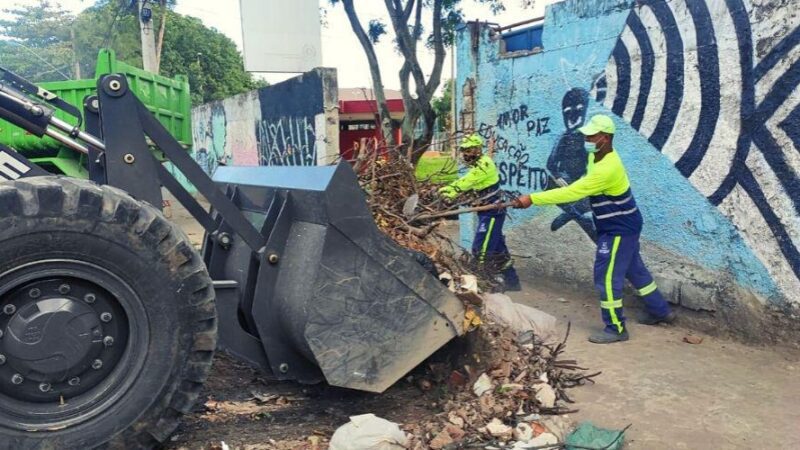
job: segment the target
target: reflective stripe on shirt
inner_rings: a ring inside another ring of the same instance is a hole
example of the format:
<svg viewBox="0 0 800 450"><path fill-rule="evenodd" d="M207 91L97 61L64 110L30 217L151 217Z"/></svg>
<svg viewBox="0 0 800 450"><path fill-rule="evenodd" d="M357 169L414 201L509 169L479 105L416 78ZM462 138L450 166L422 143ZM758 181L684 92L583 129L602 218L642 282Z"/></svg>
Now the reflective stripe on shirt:
<svg viewBox="0 0 800 450"><path fill-rule="evenodd" d="M636 212L638 211L638 207L634 207L634 208L627 210L622 211L618 211L611 213L600 215L595 215L596 219L605 219L618 216L631 214Z"/></svg>

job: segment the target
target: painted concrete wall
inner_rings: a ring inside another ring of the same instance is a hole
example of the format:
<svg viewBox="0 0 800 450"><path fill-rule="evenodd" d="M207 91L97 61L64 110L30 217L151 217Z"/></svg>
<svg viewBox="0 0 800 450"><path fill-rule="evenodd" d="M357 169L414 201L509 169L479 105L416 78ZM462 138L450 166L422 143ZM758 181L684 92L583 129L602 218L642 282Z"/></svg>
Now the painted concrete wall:
<svg viewBox="0 0 800 450"><path fill-rule="evenodd" d="M709 312L749 335L761 333L757 324L770 317L796 324L800 293L800 14L789 0L568 0L547 7L542 48L529 53L501 54L500 44L487 27L471 24L458 34L457 104L461 128L473 128L486 137L494 136L503 187L508 191L527 192L553 188L558 177L570 183L585 174L585 155L577 129L591 114L602 113L615 117L618 129L614 144L628 170L634 192L645 219L642 241L645 258L670 300L691 309ZM532 269L528 274L589 285L594 249L588 203L515 212L507 230L513 253L532 256L517 263ZM472 237L472 220L462 220L462 239L466 245Z"/></svg>
<svg viewBox="0 0 800 450"><path fill-rule="evenodd" d="M208 174L212 174L219 164L248 166L261 165L315 165L332 163L338 156L338 89L335 69L320 68L277 84L196 107L192 111L193 148L192 155Z"/></svg>

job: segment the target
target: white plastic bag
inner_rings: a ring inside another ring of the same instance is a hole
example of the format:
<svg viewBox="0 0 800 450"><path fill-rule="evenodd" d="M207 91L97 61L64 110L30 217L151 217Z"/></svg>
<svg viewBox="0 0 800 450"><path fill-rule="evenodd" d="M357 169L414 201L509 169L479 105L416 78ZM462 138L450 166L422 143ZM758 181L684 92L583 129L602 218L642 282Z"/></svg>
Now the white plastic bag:
<svg viewBox="0 0 800 450"><path fill-rule="evenodd" d="M329 450L399 450L406 449L409 444L408 436L401 430L397 424L378 417L373 414L350 416L350 421L337 429L330 441Z"/></svg>
<svg viewBox="0 0 800 450"><path fill-rule="evenodd" d="M505 326L519 333L527 331L533 331L535 335L546 342L555 337L556 330L555 328L557 319L553 316L540 310L528 306L515 303L506 295L497 293L483 295L484 303L483 312L485 317L492 321Z"/></svg>

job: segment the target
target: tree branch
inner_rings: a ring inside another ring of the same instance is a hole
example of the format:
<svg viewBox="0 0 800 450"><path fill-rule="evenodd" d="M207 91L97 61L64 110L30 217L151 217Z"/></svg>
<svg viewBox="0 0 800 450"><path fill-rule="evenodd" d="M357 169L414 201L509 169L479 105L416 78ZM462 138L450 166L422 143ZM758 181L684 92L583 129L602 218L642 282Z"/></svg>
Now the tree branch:
<svg viewBox="0 0 800 450"><path fill-rule="evenodd" d="M367 58L373 83L373 91L378 107L381 128L383 136L387 143L392 146L396 145L396 141L392 129L390 112L386 100L378 62L373 45L362 26L354 7L353 0L342 0L345 11L352 28L363 48Z"/></svg>
<svg viewBox="0 0 800 450"><path fill-rule="evenodd" d="M416 52L416 45L418 41L421 37L422 29L422 10L423 2L424 1L420 0L417 6L415 14L414 35L415 38L414 43L414 52Z"/></svg>
<svg viewBox="0 0 800 450"><path fill-rule="evenodd" d="M160 70L160 65L163 46L165 31L166 24L168 15L166 0L162 0L160 1L162 12L162 18L158 34L156 45L156 64L155 68L157 74Z"/></svg>
<svg viewBox="0 0 800 450"><path fill-rule="evenodd" d="M433 38L435 55L434 66L425 89L428 97L430 97L434 94L440 83L444 60L446 54L442 34L442 0L434 0L433 23Z"/></svg>
<svg viewBox="0 0 800 450"><path fill-rule="evenodd" d="M414 4L418 2L415 0L408 0L405 7L404 8L403 13L403 17L405 22L408 22L410 15L414 8ZM419 0L419 6L421 7L424 0ZM396 1L399 5L400 0L396 0Z"/></svg>
<svg viewBox="0 0 800 450"><path fill-rule="evenodd" d="M415 45L409 31L407 21L402 21L401 12L395 8L397 0L384 0L392 22L397 38L398 47L407 62L410 62L410 70L415 82L418 99L421 97L426 97L426 85L423 73L415 51L413 51Z"/></svg>

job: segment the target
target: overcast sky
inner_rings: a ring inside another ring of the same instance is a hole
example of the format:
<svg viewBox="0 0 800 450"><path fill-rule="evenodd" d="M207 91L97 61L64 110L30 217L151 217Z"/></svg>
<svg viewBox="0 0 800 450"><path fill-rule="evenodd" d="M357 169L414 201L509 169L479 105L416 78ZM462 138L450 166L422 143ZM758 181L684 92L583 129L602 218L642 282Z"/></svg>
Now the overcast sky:
<svg viewBox="0 0 800 450"><path fill-rule="evenodd" d="M338 82L340 87L371 87L371 80L365 55L354 35L341 5L332 8L327 0L320 0L320 6L327 8L327 27L322 29L322 43L323 65L327 67L335 67L338 71ZM238 0L178 0L176 9L179 13L198 17L208 26L215 28L232 39L241 51L242 45L242 35ZM478 19L497 23L504 25L544 15L544 6L555 0L538 0L534 9L523 9L520 5L522 0L506 0L507 10L494 17L487 7L479 5L471 0L462 0L463 8L468 20ZM395 51L390 39L384 39L375 47L381 67L385 87L399 89L398 73L402 60ZM356 8L365 27L369 19L381 18L389 25L389 21L383 1L378 0L355 0ZM51 0L76 13L94 4L94 0ZM420 53L420 63L429 71L433 61L432 55L427 50ZM15 4L38 3L33 0L0 0L1 7L7 7ZM263 77L271 82L277 82L295 75L270 74ZM450 63L448 54L443 79L450 78Z"/></svg>

